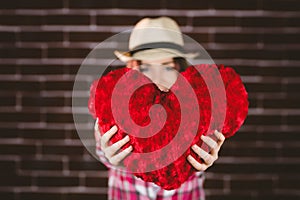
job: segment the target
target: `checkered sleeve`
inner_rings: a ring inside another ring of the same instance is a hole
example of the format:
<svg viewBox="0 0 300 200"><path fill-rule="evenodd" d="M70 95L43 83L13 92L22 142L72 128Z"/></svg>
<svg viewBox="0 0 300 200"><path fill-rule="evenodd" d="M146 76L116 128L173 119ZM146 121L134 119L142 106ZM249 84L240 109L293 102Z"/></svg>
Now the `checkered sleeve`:
<svg viewBox="0 0 300 200"><path fill-rule="evenodd" d="M203 187L204 177L203 172L197 172L178 188L173 190L164 190L159 186L155 184L150 182L146 182L141 179L136 177L130 173L127 173L123 171L118 171L113 169L109 169L109 180L108 184L109 188L108 193L108 199L116 200L120 199L125 200L133 200L131 199L149 200L153 199L160 200L175 200L173 199L181 200L194 199L201 200L205 200L205 195Z"/></svg>
<svg viewBox="0 0 300 200"><path fill-rule="evenodd" d="M100 146L99 143L96 143L96 153L100 161L108 168L114 167L112 165L105 156L103 151L102 151Z"/></svg>

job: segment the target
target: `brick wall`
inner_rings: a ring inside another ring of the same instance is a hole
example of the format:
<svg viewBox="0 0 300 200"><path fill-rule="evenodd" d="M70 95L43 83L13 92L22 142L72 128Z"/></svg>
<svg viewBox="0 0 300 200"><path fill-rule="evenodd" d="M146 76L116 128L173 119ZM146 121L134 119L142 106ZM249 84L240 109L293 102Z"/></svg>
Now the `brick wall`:
<svg viewBox="0 0 300 200"><path fill-rule="evenodd" d="M23 199L61 199L65 200L84 199L101 199L107 196L107 177L106 168L95 159L83 146L77 135L72 116L72 88L76 73L81 63L94 46L106 38L130 27L144 16L156 16L165 15L173 17L179 22L184 32L202 44L217 63L222 63L233 66L242 77L249 93L250 108L247 120L236 136L225 142L218 162L207 171L205 186L208 200L223 199L299 199L300 195L299 153L300 125L300 78L300 58L299 54L300 44L300 0L267 0L219 1L215 0L205 1L154 0L150 1L92 0L11 0L0 2L0 138L0 199ZM82 128L91 134L92 124L89 120Z"/></svg>

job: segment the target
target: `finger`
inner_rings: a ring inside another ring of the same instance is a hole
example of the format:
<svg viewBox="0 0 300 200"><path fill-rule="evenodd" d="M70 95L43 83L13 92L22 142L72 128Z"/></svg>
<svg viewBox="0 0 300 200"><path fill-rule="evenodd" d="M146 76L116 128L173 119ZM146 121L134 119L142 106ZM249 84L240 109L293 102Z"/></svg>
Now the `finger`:
<svg viewBox="0 0 300 200"><path fill-rule="evenodd" d="M95 132L99 132L98 122L98 120L99 122L98 117L95 122L94 128Z"/></svg>
<svg viewBox="0 0 300 200"><path fill-rule="evenodd" d="M214 150L219 147L218 146L218 145L216 141L215 141L211 138L207 136L202 135L201 137L202 141L210 147L210 150Z"/></svg>
<svg viewBox="0 0 300 200"><path fill-rule="evenodd" d="M220 132L216 130L215 129L214 134L217 138L218 140L218 144L221 145L222 145L225 140L225 136Z"/></svg>
<svg viewBox="0 0 300 200"><path fill-rule="evenodd" d="M197 170L199 171L203 171L207 169L208 167L207 165L200 163L190 155L188 155L187 159L192 166Z"/></svg>
<svg viewBox="0 0 300 200"><path fill-rule="evenodd" d="M97 147L99 144L99 142L101 138L101 136L98 125L98 119L97 117L94 127L94 135L96 142Z"/></svg>
<svg viewBox="0 0 300 200"><path fill-rule="evenodd" d="M110 146L105 149L104 152L107 157L112 157L117 151L121 149L121 147L127 143L130 139L128 135L126 136L122 139L116 142Z"/></svg>
<svg viewBox="0 0 300 200"><path fill-rule="evenodd" d="M110 163L114 165L118 165L126 156L130 154L130 153L133 149L132 145L131 147L130 145L129 147L125 149L119 153L115 155L109 159Z"/></svg>
<svg viewBox="0 0 300 200"><path fill-rule="evenodd" d="M101 138L101 146L103 149L107 148L108 144L109 141L112 136L116 133L118 129L116 125L115 124L112 128L105 133L104 134Z"/></svg>
<svg viewBox="0 0 300 200"><path fill-rule="evenodd" d="M202 158L207 165L212 165L212 164L214 161L213 157L208 153L202 149L197 145L193 145L192 148L195 153L201 158Z"/></svg>

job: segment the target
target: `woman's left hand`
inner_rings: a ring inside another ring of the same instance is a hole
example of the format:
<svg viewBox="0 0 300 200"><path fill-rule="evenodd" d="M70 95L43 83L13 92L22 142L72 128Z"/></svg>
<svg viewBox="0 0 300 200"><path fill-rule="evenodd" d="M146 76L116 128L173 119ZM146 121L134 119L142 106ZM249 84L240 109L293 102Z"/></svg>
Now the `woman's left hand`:
<svg viewBox="0 0 300 200"><path fill-rule="evenodd" d="M201 138L204 143L208 145L210 149L211 149L209 153L205 151L197 145L196 144L192 146L193 151L200 157L203 159L204 163L201 163L199 162L194 158L190 155L188 155L187 159L194 168L199 171L205 171L208 167L212 166L214 162L218 159L218 153L221 147L225 140L225 136L220 132L217 131L217 129L214 133L217 139L217 141L213 140L211 137L202 135Z"/></svg>

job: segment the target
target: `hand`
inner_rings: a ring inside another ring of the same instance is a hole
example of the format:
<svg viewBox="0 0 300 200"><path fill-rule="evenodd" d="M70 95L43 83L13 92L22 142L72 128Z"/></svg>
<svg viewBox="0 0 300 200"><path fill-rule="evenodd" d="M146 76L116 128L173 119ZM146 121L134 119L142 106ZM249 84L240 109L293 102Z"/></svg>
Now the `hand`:
<svg viewBox="0 0 300 200"><path fill-rule="evenodd" d="M187 159L194 168L199 171L204 171L214 163L218 158L218 153L221 147L225 140L225 139L224 135L216 130L214 133L217 139L217 142L208 136L206 136L202 135L201 138L205 144L207 144L210 148L211 149L210 153L209 153L205 151L197 145L196 144L192 146L193 151L200 157L204 160L204 163L200 163L194 158L190 155L188 155Z"/></svg>
<svg viewBox="0 0 300 200"><path fill-rule="evenodd" d="M98 125L98 118L95 124L95 136L97 144L98 145L99 145L105 156L112 165L117 165L133 150L132 146L130 146L122 151L118 153L117 153L121 148L124 145L130 141L128 140L130 140L128 135L126 136L122 139L109 146L108 144L110 139L117 131L118 130L116 125L114 126L109 130L101 136Z"/></svg>

